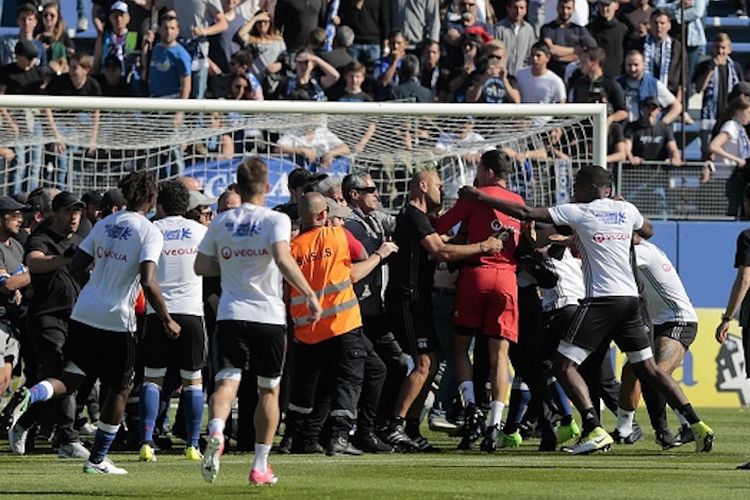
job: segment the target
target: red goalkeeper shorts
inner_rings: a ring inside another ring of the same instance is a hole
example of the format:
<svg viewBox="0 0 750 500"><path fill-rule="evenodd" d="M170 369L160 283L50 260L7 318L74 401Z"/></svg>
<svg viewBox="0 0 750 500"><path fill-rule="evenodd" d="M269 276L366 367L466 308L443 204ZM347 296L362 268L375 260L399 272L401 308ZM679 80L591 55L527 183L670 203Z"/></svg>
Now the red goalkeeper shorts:
<svg viewBox="0 0 750 500"><path fill-rule="evenodd" d="M518 316L517 283L515 271L510 267L501 268L485 266L463 268L459 276L454 314L454 325L459 328L477 330L490 337L503 338L516 343L518 336Z"/></svg>

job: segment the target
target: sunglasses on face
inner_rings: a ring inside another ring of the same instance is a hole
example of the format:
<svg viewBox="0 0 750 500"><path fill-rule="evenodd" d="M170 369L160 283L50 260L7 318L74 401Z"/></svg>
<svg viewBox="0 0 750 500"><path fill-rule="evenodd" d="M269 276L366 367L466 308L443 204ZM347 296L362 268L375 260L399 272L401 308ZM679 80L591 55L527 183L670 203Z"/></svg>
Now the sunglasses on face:
<svg viewBox="0 0 750 500"><path fill-rule="evenodd" d="M377 187L371 186L369 187L365 187L355 188L358 192L370 194L375 194L377 191Z"/></svg>

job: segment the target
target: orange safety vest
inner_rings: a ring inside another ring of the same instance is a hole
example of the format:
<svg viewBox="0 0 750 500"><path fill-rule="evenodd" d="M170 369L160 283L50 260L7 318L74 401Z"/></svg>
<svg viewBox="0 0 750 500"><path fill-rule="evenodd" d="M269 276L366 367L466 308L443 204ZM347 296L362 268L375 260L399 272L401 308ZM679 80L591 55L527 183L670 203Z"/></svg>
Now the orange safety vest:
<svg viewBox="0 0 750 500"><path fill-rule="evenodd" d="M351 259L348 242L343 229L339 227L319 227L303 232L291 241L291 252L321 304L323 310L321 319L313 324L306 303L306 298L293 288L291 292L290 312L293 321L295 338L307 344L315 344L336 336L344 334L362 326L359 304L351 282Z"/></svg>

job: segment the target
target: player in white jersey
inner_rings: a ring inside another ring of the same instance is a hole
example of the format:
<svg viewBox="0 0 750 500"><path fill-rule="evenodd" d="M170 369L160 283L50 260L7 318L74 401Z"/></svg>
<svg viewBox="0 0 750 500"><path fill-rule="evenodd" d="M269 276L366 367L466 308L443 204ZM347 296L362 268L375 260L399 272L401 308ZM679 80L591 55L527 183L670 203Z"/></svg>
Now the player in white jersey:
<svg viewBox="0 0 750 500"><path fill-rule="evenodd" d="M218 353L222 367L216 375L216 389L210 400L209 441L204 454L202 469L204 479L211 482L217 478L224 445L223 431L244 370L252 370L257 376L259 400L254 419L256 435L255 456L249 479L250 485L274 484L278 481L267 460L279 419L278 395L286 347L286 310L283 298L282 276L305 297L314 322L319 319L321 312L320 304L290 253L291 220L284 214L265 208L265 193L269 190L267 165L259 158L250 158L238 166L237 183L242 202L241 207L221 213L211 224L200 246L195 265L196 274L203 276L221 276L221 293L217 314Z"/></svg>
<svg viewBox="0 0 750 500"><path fill-rule="evenodd" d="M461 189L461 195L486 203L495 209L522 220L532 220L571 227L576 235L576 243L582 258L586 294L564 339L559 346L555 366L560 381L582 416L583 422L583 433L576 446L570 448L573 455L609 449L614 440L602 427L578 368L603 342L615 341L631 363L640 380L653 386L665 396L671 407L678 411L688 420L695 435L696 451L710 451L713 445L714 433L697 415L677 383L659 367L654 360L647 329L641 314L639 294L630 257L633 231L647 238L653 234L652 226L631 203L610 199L612 178L610 172L601 167L586 165L577 172L573 188L575 202L550 208L544 207L535 208L487 196L475 188L467 186Z"/></svg>
<svg viewBox="0 0 750 500"><path fill-rule="evenodd" d="M86 377L98 378L109 390L104 404L90 457L84 464L83 472L95 474L127 474L125 470L114 465L106 456L119 428L134 376L136 346L135 341L136 320L134 306L140 286L154 310L167 337L178 338L182 329L169 315L157 281L157 267L164 241L161 233L144 215L156 206L157 184L153 176L145 171L136 171L121 180L119 186L127 200L127 210L117 212L99 221L80 245L70 264L71 275L78 281L85 284L71 313L68 339L65 347L67 362L61 379L47 379L22 392L17 402L17 409L22 412L30 405L76 391ZM94 267L89 278L88 269L93 262Z"/></svg>
<svg viewBox="0 0 750 500"><path fill-rule="evenodd" d="M185 456L190 460L198 460L202 458L198 449L198 443L202 420L204 403L201 371L205 364L207 352L207 337L204 323L202 278L194 273L194 265L199 245L207 231L206 226L184 217L189 205L190 193L182 181L172 180L160 183L157 201L157 220L153 223L163 236L164 244L158 263L158 279L168 311L172 317L181 327L181 334L176 340L165 337L158 317L152 307L148 307L143 343L141 350L144 364L144 379L139 402L142 444L140 451L140 461L156 461L153 443L153 433L159 407L162 386L172 352L177 352L182 388L182 399L187 437Z"/></svg>

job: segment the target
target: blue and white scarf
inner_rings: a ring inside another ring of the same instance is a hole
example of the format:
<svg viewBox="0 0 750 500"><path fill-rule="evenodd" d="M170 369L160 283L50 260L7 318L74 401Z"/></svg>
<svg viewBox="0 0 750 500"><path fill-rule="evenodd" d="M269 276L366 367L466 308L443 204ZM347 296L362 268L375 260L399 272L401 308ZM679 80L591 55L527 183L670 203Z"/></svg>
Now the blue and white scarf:
<svg viewBox="0 0 750 500"><path fill-rule="evenodd" d="M714 67L707 86L704 91L703 98L703 103L701 111L701 126L703 130L708 130L712 129L716 122L717 117L719 113L719 104L718 100L720 92L718 92L718 86L720 79L719 67ZM728 72L727 79L727 87L724 91L727 96L739 81L736 64L729 56L727 59L727 68Z"/></svg>
<svg viewBox="0 0 750 500"><path fill-rule="evenodd" d="M333 17L338 16L338 11L340 3L340 0L332 0L329 9L327 17L326 26L326 38L323 46L323 50L327 52L332 50L333 46L333 42L336 32L336 26L333 21Z"/></svg>
<svg viewBox="0 0 750 500"><path fill-rule="evenodd" d="M735 120L735 122L739 131L738 144L739 152L739 156L744 159L750 158L750 140L748 137L745 127L740 123Z"/></svg>
<svg viewBox="0 0 750 500"><path fill-rule="evenodd" d="M661 45L660 74L656 75L663 84L668 86L669 69L671 64L672 38L668 36ZM648 34L644 42L644 54L645 72L653 74L652 69L655 57L655 53L658 47L660 42Z"/></svg>

